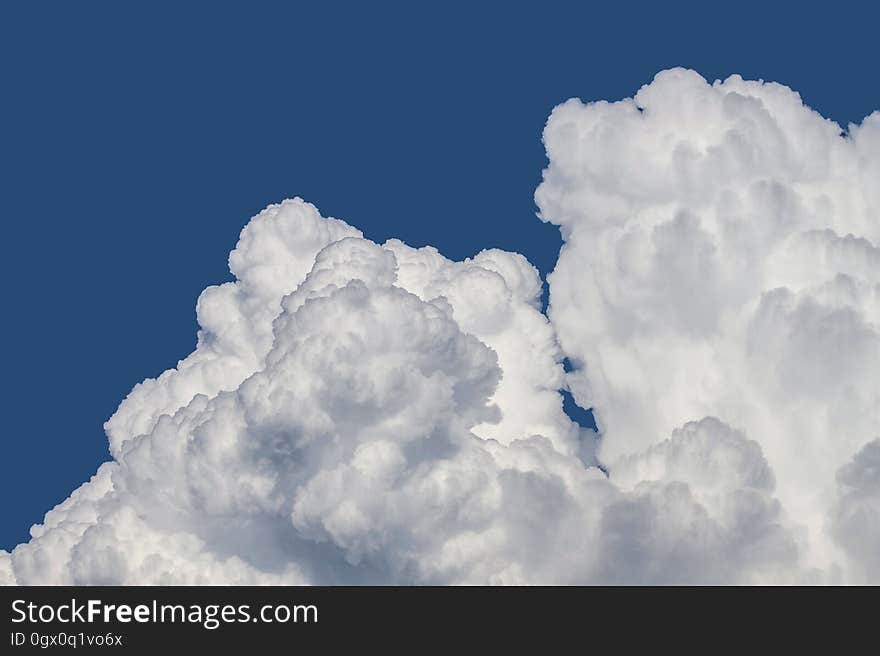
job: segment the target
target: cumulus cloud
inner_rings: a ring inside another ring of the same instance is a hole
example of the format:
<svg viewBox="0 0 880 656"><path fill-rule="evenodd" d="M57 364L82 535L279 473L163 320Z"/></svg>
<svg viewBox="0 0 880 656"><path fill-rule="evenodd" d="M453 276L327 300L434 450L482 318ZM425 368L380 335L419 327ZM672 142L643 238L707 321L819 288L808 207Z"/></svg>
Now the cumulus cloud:
<svg viewBox="0 0 880 656"><path fill-rule="evenodd" d="M268 207L247 224L229 261L236 281L204 290L198 302L199 339L194 352L160 377L137 384L105 426L114 458L31 530L32 540L0 555L0 583L38 584L641 583L785 583L874 580L878 575L877 412L878 304L877 190L880 119L870 118L844 136L785 88L733 79L712 85L687 71L669 71L628 100L613 104L570 101L554 110L544 134L550 163L537 196L543 219L559 224L566 242L551 278L550 319L541 312L539 273L519 254L490 249L460 263L395 240L377 244L298 198ZM602 437L577 425L562 410L561 388L595 409ZM579 367L566 375L565 356Z"/></svg>
<svg viewBox="0 0 880 656"><path fill-rule="evenodd" d="M212 397L222 391L235 390L241 382L261 368L272 345L272 322L281 313L281 300L297 288L311 269L318 252L328 244L346 237L361 237L361 232L342 222L331 218L322 218L314 206L298 201L288 201L267 208L251 220L241 233L239 241L229 257L229 267L236 280L222 285L209 287L199 297L196 310L199 325L198 344L193 353L156 379L148 379L137 385L105 425L112 453L115 457L124 443L132 437L151 431L161 415L172 414L186 405L199 393Z"/></svg>
<svg viewBox="0 0 880 656"><path fill-rule="evenodd" d="M138 384L106 425L115 459L34 528L32 541L3 556L0 572L21 583L373 582L467 579L468 556L438 551L465 549L452 538L489 532L499 503L501 467L488 449L530 440L585 473L595 439L564 415L558 391L564 376L552 327L540 310L540 277L521 255L488 250L465 262L450 262L433 249L413 249L395 240L379 247L340 221L322 218L313 206L296 199L269 208L250 221L229 261L237 281L205 290L198 302L199 340L195 352L161 377ZM432 549L438 549L436 571L424 561ZM505 576L492 569L483 576Z"/></svg>
<svg viewBox="0 0 880 656"><path fill-rule="evenodd" d="M852 554L845 509L838 509L836 544L828 530L829 511L854 491L838 496L834 473L880 431L880 151L880 112L844 131L803 104L798 94L780 85L731 78L711 85L691 70L664 71L632 98L611 104L568 101L554 110L543 134L550 162L536 196L544 220L560 225L566 243L550 277L550 314L564 352L580 366L567 379L580 404L594 407L603 436L599 456L614 472L617 462L651 447L682 423L710 415L734 425L759 444L776 477L777 494L792 520L806 532L809 564L830 571L846 560L839 547ZM871 549L880 552L876 534Z"/></svg>
<svg viewBox="0 0 880 656"><path fill-rule="evenodd" d="M880 582L880 490L880 438L867 444L853 458L837 472L838 495L831 514L831 524L834 535L851 560L856 570L855 577L860 580L876 584Z"/></svg>

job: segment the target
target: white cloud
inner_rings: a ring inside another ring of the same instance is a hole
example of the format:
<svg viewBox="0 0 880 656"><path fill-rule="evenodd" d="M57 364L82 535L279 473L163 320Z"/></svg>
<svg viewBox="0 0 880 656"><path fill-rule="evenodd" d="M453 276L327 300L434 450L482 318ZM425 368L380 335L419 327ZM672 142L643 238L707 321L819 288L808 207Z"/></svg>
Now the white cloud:
<svg viewBox="0 0 880 656"><path fill-rule="evenodd" d="M550 281L550 314L565 353L583 366L568 379L580 404L595 407L603 438L600 455L614 473L618 459L646 449L684 422L712 414L739 428L760 445L775 473L778 494L793 520L808 531L809 563L830 571L841 558L826 529L828 513L835 497L834 472L867 442L880 434L880 157L880 112L842 134L839 127L806 107L796 93L779 85L745 81L736 76L710 85L696 73L679 69L663 72L632 99L610 104L570 101L554 109L544 133L550 164L536 195L543 219L560 225L566 242Z"/></svg>
<svg viewBox="0 0 880 656"><path fill-rule="evenodd" d="M838 494L831 516L831 525L834 535L851 560L856 571L857 580L876 584L880 583L880 491L880 438L867 444L845 465L837 473Z"/></svg>
<svg viewBox="0 0 880 656"><path fill-rule="evenodd" d="M395 240L380 248L341 222L321 218L313 207L295 199L255 216L229 260L238 281L205 291L199 301L200 340L197 350L172 371L136 387L107 425L115 458L33 530L34 540L16 549L0 566L22 583L92 583L329 582L445 580L471 564L445 553L442 572L419 571L419 553L404 552L421 539L423 550L447 549L459 533L487 529L498 502L500 468L484 443L498 449L541 432L540 445L584 473L579 428L563 414L558 391L563 374L552 328L538 309L540 282L537 272L519 255L489 250L462 264L450 262L431 249L414 250ZM485 497L486 508L465 509L472 499ZM512 373L503 379L499 362Z"/></svg>
<svg viewBox="0 0 880 656"><path fill-rule="evenodd" d="M197 302L197 317L200 327L197 349L173 369L168 370L157 379L148 379L136 386L105 425L113 456L117 455L122 444L133 437L153 430L160 415L175 413L200 393L212 397L221 391L234 390L247 377L262 368L265 357L272 345L272 323L281 311L280 301L301 283L311 268L318 252L330 243L346 237L361 236L360 231L332 218L322 218L315 207L297 199L270 206L254 217L242 231L238 243L229 256L229 268L237 281L207 288Z"/></svg>
<svg viewBox="0 0 880 656"><path fill-rule="evenodd" d="M551 282L551 324L540 311L540 277L522 256L491 249L461 263L393 240L379 246L299 199L272 206L251 220L229 260L236 281L205 290L198 302L199 346L177 368L136 386L106 425L114 459L33 528L31 541L0 555L0 583L773 583L876 579L877 466L869 442L878 433L878 194L869 182L877 178L880 120L869 119L844 140L835 126L810 112L785 88L733 80L712 87L688 71L665 72L631 102L585 105L571 100L555 110L544 133L551 164L537 195L544 219L561 224L566 243ZM594 405L604 434L599 453L611 476L594 466L596 440L564 415L559 389L569 383L582 405ZM563 355L587 366L566 377Z"/></svg>

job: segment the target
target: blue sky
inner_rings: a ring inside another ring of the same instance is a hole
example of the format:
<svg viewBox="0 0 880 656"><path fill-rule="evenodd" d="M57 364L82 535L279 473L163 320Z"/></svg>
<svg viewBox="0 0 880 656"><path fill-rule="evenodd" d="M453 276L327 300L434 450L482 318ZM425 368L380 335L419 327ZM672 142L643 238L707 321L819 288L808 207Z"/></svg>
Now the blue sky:
<svg viewBox="0 0 880 656"><path fill-rule="evenodd" d="M174 365L195 345L195 299L205 286L229 279L225 260L247 218L269 203L299 194L327 214L348 220L375 241L395 236L413 245L432 244L456 260L492 246L521 251L544 272L552 268L560 242L556 228L538 222L532 196L546 160L539 135L551 107L568 98L615 99L631 95L660 69L683 64L711 79L737 73L778 81L799 90L807 103L838 122L856 121L880 105L876 71L876 16L837 3L835 12L739 3L720 11L701 4L639 8L617 3L601 11L584 3L481 7L444 3L431 10L409 5L357 8L323 4L321 9L200 5L127 7L109 3L43 3L0 10L2 212L4 221L5 306L2 327L5 350L3 449L0 464L0 549L26 539L28 527L91 475L108 454L102 425L134 383Z"/></svg>

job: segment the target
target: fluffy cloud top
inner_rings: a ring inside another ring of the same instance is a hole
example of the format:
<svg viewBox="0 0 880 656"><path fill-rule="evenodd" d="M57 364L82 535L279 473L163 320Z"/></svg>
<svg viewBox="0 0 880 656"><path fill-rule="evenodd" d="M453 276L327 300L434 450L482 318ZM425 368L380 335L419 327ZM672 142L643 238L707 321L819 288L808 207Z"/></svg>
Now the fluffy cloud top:
<svg viewBox="0 0 880 656"><path fill-rule="evenodd" d="M614 472L618 459L650 447L684 422L710 414L738 427L759 444L775 473L778 494L792 519L807 530L811 564L828 569L842 558L827 532L828 513L838 495L834 473L880 430L880 112L845 132L804 105L796 93L780 85L746 81L737 76L710 85L693 71L663 71L633 98L613 104L570 101L554 109L544 134L550 164L536 195L543 219L560 225L566 242L550 281L550 314L564 352L582 366L568 377L576 400L595 409L603 438L599 456ZM869 551L880 551L876 535ZM857 549L846 550L858 561Z"/></svg>
<svg viewBox="0 0 880 656"><path fill-rule="evenodd" d="M566 242L551 282L550 320L540 312L541 279L521 255L489 249L464 262L452 262L432 248L413 249L395 239L380 245L298 199L271 206L250 220L229 260L236 281L208 289L198 299L199 342L195 351L172 370L136 386L106 425L113 459L32 529L32 541L0 554L0 582L25 584L236 583L749 583L878 580L878 400L880 265L877 179L880 172L880 116L843 135L783 87L732 79L711 86L690 71L669 71L627 101L613 104L568 102L555 110L544 132L550 164L537 195L543 218L561 225ZM598 415L602 440L564 415L559 389L566 386ZM564 356L581 366L565 375Z"/></svg>

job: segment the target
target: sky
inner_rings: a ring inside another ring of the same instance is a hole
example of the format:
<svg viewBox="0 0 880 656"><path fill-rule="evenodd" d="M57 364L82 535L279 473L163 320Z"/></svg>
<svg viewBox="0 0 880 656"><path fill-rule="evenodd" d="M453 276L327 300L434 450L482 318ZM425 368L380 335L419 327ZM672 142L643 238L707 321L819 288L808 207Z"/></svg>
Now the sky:
<svg viewBox="0 0 880 656"><path fill-rule="evenodd" d="M837 5L835 15L805 7L739 3L719 12L704 4L593 8L582 3L478 6L445 3L432 10L413 5L285 7L249 3L247 9L209 4L122 6L115 3L45 4L0 9L2 211L5 225L6 305L2 327L5 350L3 452L0 469L0 548L8 549L27 539L27 530L110 457L103 425L135 383L176 365L195 346L195 300L204 287L231 279L225 258L248 219L270 203L300 195L326 214L350 222L375 242L395 237L412 246L434 245L449 258L462 259L490 246L521 252L544 274L553 268L561 242L557 227L537 220L534 194L547 160L540 134L553 107L571 97L590 100L628 98L658 71L673 66L692 67L710 81L734 73L783 83L799 91L808 105L844 125L880 108L880 85L876 85L875 10Z"/></svg>

